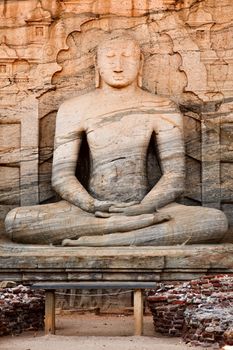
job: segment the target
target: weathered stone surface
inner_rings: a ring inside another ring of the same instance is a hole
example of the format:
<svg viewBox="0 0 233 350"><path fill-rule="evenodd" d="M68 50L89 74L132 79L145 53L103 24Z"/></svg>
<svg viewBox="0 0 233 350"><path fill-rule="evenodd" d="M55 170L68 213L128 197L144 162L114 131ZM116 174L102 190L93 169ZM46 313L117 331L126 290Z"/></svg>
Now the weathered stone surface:
<svg viewBox="0 0 233 350"><path fill-rule="evenodd" d="M232 186L232 180L223 175L223 185L218 171L220 162L231 163L231 141L229 137L232 119L232 54L233 50L231 37L232 29L231 21L232 3L226 0L217 3L212 0L199 3L192 1L181 2L160 0L146 1L124 1L120 3L114 0L108 1L27 1L20 0L0 3L0 14L1 20L0 35L5 36L0 47L0 64L1 98L0 107L1 127L5 135L16 135L21 129L21 134L14 138L14 144L5 146L2 140L3 154L1 153L1 205L33 204L49 200L54 196L50 186L51 170L50 166L53 144L53 134L52 115L63 101L75 94L81 94L93 88L94 77L93 60L94 49L99 39L101 31L123 28L134 33L142 46L145 57L143 80L143 86L153 93L155 92L174 99L186 111L189 119L192 112L204 126L208 123L203 116L203 112L211 112L210 122L220 115L221 131L220 143L218 139L219 132L212 138L216 148L221 149L221 159L211 159L209 165L202 161L206 155L206 147L204 138L200 149L200 129L187 122L187 153L194 157L198 164L192 165L187 177L187 195L192 202L198 201L208 206L220 207L223 200L231 201L230 191ZM26 153L33 158L26 166L21 157L24 140L32 140ZM34 112L32 99L39 96L38 110ZM38 141L37 128L38 117L41 122L40 135L40 145ZM31 127L27 127L23 122L28 116ZM38 159L39 155L41 164L38 171ZM2 170L3 166L16 169L8 169ZM31 103L26 99L31 95ZM218 193L222 185L223 192Z"/></svg>
<svg viewBox="0 0 233 350"><path fill-rule="evenodd" d="M86 1L49 1L17 0L0 3L0 34L2 38L0 48L0 131L5 137L0 136L1 143L0 178L0 217L2 221L12 206L36 204L54 200L54 193L51 189L51 165L53 149L54 115L63 101L75 95L82 95L94 88L94 61L95 49L103 34L118 28L123 28L140 42L145 59L143 77L143 88L173 100L177 103L188 120L185 133L186 141L187 164L186 195L184 201L190 204L200 204L225 210L229 219L232 215L233 205L231 190L233 183L229 169L231 165L231 143L230 131L232 123L233 70L232 21L232 0L198 2L194 0L180 1L153 0L149 1L126 0L121 2L115 0L105 1L90 0ZM225 239L232 240L231 231Z"/></svg>
<svg viewBox="0 0 233 350"><path fill-rule="evenodd" d="M232 244L161 247L144 247L98 248L94 249L81 247L77 248L68 247L28 246L10 243L1 243L0 250L0 280L9 280L30 282L47 280L56 281L99 280L130 280L134 281L139 280L151 281L168 280L185 280L199 277L205 274L222 273L220 272L233 273L233 248Z"/></svg>
<svg viewBox="0 0 233 350"><path fill-rule="evenodd" d="M58 244L62 242L63 246L150 246L220 242L228 227L225 215L218 210L191 206L183 206L175 202L184 193L185 165L185 158L182 116L172 101L160 96L145 92L142 88L143 54L137 41L124 32L114 31L109 35L105 35L97 47L95 75L96 89L84 95L67 100L60 107L57 115L52 173L52 186L62 200L58 203L24 208L17 208L8 214L5 221L7 235L13 242L35 244ZM87 150L83 157L86 170L78 166L84 146ZM207 155L212 159L216 152L215 147L210 147ZM154 156L155 162L153 169L152 162Z"/></svg>

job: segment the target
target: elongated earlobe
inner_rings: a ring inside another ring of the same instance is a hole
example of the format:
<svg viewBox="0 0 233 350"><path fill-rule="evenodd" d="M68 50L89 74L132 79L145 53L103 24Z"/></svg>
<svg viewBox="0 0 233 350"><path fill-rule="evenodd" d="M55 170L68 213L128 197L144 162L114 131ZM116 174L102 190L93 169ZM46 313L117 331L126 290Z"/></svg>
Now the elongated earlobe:
<svg viewBox="0 0 233 350"><path fill-rule="evenodd" d="M96 66L95 69L95 87L98 88L100 87L100 77L99 70Z"/></svg>
<svg viewBox="0 0 233 350"><path fill-rule="evenodd" d="M97 61L97 57L95 57L95 87L98 88L100 87L100 75L98 66Z"/></svg>
<svg viewBox="0 0 233 350"><path fill-rule="evenodd" d="M139 72L138 77L138 85L141 89L142 85L142 76Z"/></svg>
<svg viewBox="0 0 233 350"><path fill-rule="evenodd" d="M140 62L140 66L138 76L138 85L141 89L142 85L142 76L143 70L144 60L144 56L141 52Z"/></svg>

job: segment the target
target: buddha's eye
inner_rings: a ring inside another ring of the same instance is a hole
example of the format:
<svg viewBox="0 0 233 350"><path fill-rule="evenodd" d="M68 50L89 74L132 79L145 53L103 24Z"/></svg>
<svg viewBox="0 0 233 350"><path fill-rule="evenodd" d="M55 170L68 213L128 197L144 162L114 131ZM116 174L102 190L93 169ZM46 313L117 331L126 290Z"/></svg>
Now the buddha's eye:
<svg viewBox="0 0 233 350"><path fill-rule="evenodd" d="M115 53L113 52L109 52L105 55L110 58L115 56Z"/></svg>
<svg viewBox="0 0 233 350"><path fill-rule="evenodd" d="M131 56L130 52L125 51L125 52L122 53L122 56L125 57L130 57Z"/></svg>

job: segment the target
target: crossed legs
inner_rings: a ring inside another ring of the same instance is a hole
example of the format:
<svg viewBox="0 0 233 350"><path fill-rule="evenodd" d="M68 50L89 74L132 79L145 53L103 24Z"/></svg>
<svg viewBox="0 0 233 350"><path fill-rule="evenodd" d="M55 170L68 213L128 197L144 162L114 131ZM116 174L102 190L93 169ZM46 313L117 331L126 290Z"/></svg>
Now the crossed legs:
<svg viewBox="0 0 233 350"><path fill-rule="evenodd" d="M28 207L17 208L8 213L5 221L6 231L11 240L21 243L34 244L60 244L63 240L63 245L76 246L127 246L131 245L142 246L150 245L154 246L182 244L207 243L216 242L220 241L227 229L227 220L224 214L220 211L215 209L199 207L191 207L173 203L159 210L159 213L139 215L140 216L127 216L117 215L110 218L98 218L65 201L60 201L58 203Z"/></svg>

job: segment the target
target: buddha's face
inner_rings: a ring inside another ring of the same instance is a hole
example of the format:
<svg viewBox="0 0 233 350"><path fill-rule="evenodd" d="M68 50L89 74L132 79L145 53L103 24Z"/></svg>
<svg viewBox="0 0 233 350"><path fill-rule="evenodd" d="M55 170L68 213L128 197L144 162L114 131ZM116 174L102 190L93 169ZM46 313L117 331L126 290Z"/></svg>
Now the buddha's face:
<svg viewBox="0 0 233 350"><path fill-rule="evenodd" d="M140 65L140 49L133 40L127 39L114 39L111 41L109 41L99 47L97 57L97 64L99 71L100 76L103 81L108 85L115 88L122 88L132 84L135 80L136 82L139 73Z"/></svg>

